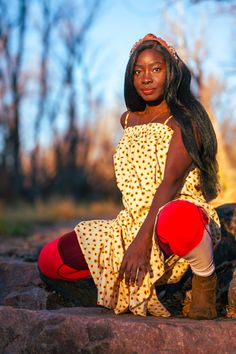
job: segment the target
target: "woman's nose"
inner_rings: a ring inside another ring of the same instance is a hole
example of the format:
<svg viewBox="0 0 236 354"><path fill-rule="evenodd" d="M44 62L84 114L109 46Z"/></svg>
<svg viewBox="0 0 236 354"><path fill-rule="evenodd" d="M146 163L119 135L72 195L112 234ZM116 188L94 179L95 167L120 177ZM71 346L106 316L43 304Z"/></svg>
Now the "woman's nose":
<svg viewBox="0 0 236 354"><path fill-rule="evenodd" d="M152 77L150 73L151 72L146 72L143 74L142 81L144 84L152 82Z"/></svg>

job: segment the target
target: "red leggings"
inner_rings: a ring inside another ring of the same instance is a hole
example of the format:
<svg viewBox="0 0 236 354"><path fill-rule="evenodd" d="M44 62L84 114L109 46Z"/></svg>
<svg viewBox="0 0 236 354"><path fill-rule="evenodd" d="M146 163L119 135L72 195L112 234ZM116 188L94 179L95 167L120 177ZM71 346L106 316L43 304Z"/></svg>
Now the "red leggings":
<svg viewBox="0 0 236 354"><path fill-rule="evenodd" d="M160 211L157 221L155 229L159 245L163 252L168 256L175 254L182 257L187 254L200 243L203 236L205 225L209 222L203 209L189 202L177 200L169 203ZM39 269L46 277L54 279L61 279L71 281L82 279L91 276L89 269L80 247L75 231L72 231L63 236L56 239L44 246L39 256L38 263Z"/></svg>

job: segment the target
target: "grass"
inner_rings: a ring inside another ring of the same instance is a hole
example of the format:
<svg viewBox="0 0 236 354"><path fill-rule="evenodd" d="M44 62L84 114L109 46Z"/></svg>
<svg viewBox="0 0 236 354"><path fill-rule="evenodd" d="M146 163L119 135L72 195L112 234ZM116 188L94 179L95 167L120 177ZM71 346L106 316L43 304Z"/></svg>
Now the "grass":
<svg viewBox="0 0 236 354"><path fill-rule="evenodd" d="M40 201L34 205L30 205L22 202L17 203L13 206L8 206L2 202L0 202L0 236L29 236L37 226L46 225L52 225L59 222L76 221L91 219L98 219L103 218L108 219L114 217L122 207L116 204L112 201L86 202L77 203L71 199L56 199L56 198L46 202ZM225 203L236 202L236 194L233 184L231 189L227 189L220 194L211 204L215 207Z"/></svg>
<svg viewBox="0 0 236 354"><path fill-rule="evenodd" d="M17 203L13 206L7 206L3 204L0 204L0 236L25 236L30 235L35 227L41 225L51 225L59 222L85 219L92 218L98 219L101 218L113 218L114 216L121 208L112 201L86 202L77 203L70 199L54 199L47 202L39 202L34 205L30 205L22 202Z"/></svg>

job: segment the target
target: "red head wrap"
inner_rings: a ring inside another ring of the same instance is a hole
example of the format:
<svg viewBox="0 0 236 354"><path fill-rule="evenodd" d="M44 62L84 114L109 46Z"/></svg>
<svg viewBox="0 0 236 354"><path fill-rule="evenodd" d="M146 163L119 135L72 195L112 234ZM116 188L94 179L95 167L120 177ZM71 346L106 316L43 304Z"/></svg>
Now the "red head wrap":
<svg viewBox="0 0 236 354"><path fill-rule="evenodd" d="M131 49L130 54L131 56L133 53L138 47L140 45L145 41L147 41L152 40L157 42L167 49L170 54L177 60L178 60L178 56L177 53L173 47L167 44L168 43L161 38L157 37L154 35L150 33L149 33L135 43Z"/></svg>

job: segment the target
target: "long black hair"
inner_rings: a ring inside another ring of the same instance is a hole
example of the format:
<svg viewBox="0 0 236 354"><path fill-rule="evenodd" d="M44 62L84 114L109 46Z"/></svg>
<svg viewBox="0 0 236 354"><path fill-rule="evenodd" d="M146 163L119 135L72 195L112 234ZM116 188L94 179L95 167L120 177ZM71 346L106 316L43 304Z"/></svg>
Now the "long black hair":
<svg viewBox="0 0 236 354"><path fill-rule="evenodd" d="M216 159L217 147L217 141L215 132L210 119L206 111L200 102L196 98L191 91L190 85L191 81L191 75L190 71L184 62L178 56L177 60L166 48L156 41L148 40L140 44L131 55L126 68L124 87L124 95L127 108L133 112L144 111L146 107L146 102L138 95L133 83L133 79L134 67L138 56L143 50L153 48L163 55L166 62L167 75L164 94L164 98L172 114L180 126L184 145L192 158L195 164L200 169L201 183L201 189L207 201L214 199L217 195L219 190L218 171L218 164Z"/></svg>

